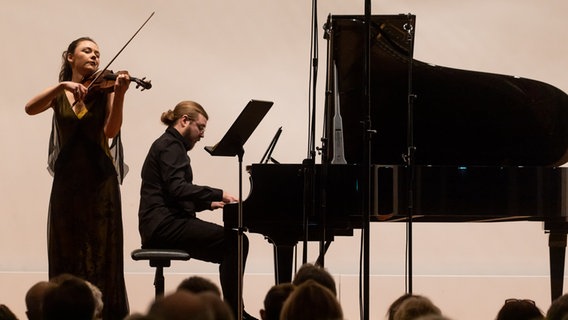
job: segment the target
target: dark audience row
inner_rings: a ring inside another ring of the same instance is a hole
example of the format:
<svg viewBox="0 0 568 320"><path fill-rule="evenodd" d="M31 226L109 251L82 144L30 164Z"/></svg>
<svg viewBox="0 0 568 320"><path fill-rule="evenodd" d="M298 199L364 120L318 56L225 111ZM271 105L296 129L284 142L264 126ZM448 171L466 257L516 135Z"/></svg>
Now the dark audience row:
<svg viewBox="0 0 568 320"><path fill-rule="evenodd" d="M337 291L335 281L331 274L324 268L309 263L302 266L295 275L292 282L272 286L266 294L260 314L262 320L344 320L343 311L337 296ZM101 291L89 282L71 275L65 274L48 281L41 281L33 285L28 291L25 298L27 320L115 320L101 318L103 307ZM192 276L181 282L175 292L159 298L152 302L145 314L139 313L128 315L124 320L180 320L184 319L209 320L235 320L233 313L228 304L223 301L220 289L214 282L200 276ZM496 320L568 320L568 293L553 301L545 315L531 299L507 299L496 315ZM414 294L403 294L391 304L385 317L389 320L451 320L426 296ZM0 305L0 320L18 320L6 305Z"/></svg>

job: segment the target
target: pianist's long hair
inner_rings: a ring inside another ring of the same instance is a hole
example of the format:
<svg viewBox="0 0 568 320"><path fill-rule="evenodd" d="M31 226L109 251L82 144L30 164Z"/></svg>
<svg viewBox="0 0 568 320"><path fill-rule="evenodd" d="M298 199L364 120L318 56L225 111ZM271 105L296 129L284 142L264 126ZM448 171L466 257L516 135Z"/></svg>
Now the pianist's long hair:
<svg viewBox="0 0 568 320"><path fill-rule="evenodd" d="M200 104L196 102L187 100L178 103L175 107L173 111L171 110L162 113L161 118L162 123L169 126L175 124L178 119L185 115L186 115L192 120L196 120L198 114L200 114L207 119L209 119L208 114Z"/></svg>

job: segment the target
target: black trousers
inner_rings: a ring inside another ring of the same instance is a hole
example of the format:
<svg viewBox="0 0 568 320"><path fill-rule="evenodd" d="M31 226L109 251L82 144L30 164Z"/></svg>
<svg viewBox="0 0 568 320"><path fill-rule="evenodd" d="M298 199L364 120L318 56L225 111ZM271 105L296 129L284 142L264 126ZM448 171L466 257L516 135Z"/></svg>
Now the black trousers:
<svg viewBox="0 0 568 320"><path fill-rule="evenodd" d="M187 251L190 255L192 259L195 259L219 264L220 281L224 300L228 303L235 313L238 311L238 302L240 299L238 291L238 282L239 278L238 269L238 231L227 229L222 226L193 217L173 219L162 222L148 243L144 243L142 247L149 248L164 248L179 249ZM243 233L243 271L245 266L249 245L248 238Z"/></svg>

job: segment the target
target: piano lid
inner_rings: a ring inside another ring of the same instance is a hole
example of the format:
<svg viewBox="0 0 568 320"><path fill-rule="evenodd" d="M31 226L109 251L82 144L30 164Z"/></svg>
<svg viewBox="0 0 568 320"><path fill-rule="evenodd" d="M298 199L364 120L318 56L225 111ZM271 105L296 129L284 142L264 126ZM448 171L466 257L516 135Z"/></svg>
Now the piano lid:
<svg viewBox="0 0 568 320"><path fill-rule="evenodd" d="M418 97L414 102L414 127L415 163L426 165L523 165L556 166L568 162L568 95L556 87L539 81L504 75L435 66L413 59L412 79L413 93ZM372 137L372 163L390 165L403 164L403 156L407 149L409 45L404 27L409 21L409 15L380 15L371 17L371 125L378 132ZM330 16L331 34L329 38L331 50L330 57L337 66L341 113L343 121L345 156L348 163L361 163L364 138L361 122L365 117L367 107L363 100L364 78L364 16ZM327 102L326 123L330 123L334 112L331 104ZM333 142L329 141L328 159L333 155ZM326 136L333 139L332 128L326 128Z"/></svg>

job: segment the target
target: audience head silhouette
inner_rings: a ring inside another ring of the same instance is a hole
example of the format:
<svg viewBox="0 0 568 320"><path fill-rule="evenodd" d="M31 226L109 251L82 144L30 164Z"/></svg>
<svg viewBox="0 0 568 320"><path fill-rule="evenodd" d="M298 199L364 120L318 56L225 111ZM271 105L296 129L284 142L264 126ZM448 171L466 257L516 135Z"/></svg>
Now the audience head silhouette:
<svg viewBox="0 0 568 320"><path fill-rule="evenodd" d="M178 285L177 290L186 290L193 293L199 293L203 292L208 291L212 292L221 297L221 292L219 288L215 283L208 279L203 277L197 276L192 276L185 279Z"/></svg>
<svg viewBox="0 0 568 320"><path fill-rule="evenodd" d="M314 280L318 283L329 289L337 297L337 293L335 281L332 275L325 269L321 266L309 263L304 263L300 268L295 275L292 283L296 286L298 286L310 279Z"/></svg>
<svg viewBox="0 0 568 320"><path fill-rule="evenodd" d="M92 320L95 312L95 300L91 290L85 281L79 278L71 276L57 282L54 287L48 289L45 294L43 302L43 308L44 320Z"/></svg>
<svg viewBox="0 0 568 320"><path fill-rule="evenodd" d="M124 320L161 320L152 316L140 313L133 313L135 314L131 314L124 318Z"/></svg>
<svg viewBox="0 0 568 320"><path fill-rule="evenodd" d="M335 295L331 290L311 279L306 281L294 289L283 305L280 316L280 320L343 320L343 315L342 308Z"/></svg>
<svg viewBox="0 0 568 320"><path fill-rule="evenodd" d="M96 286L90 282L85 280L86 284L88 285L92 292L95 303L95 312L93 318L93 320L102 320L103 318L102 311L103 313L104 304L101 290Z"/></svg>
<svg viewBox="0 0 568 320"><path fill-rule="evenodd" d="M263 320L279 320L282 307L284 303L289 296L293 291L295 287L292 283L283 283L281 284L275 285L270 288L265 297L263 304L264 308L260 310L260 315Z"/></svg>
<svg viewBox="0 0 568 320"><path fill-rule="evenodd" d="M544 319L544 316L541 311L536 305L534 301L526 299L507 299L504 304L498 312L496 320L537 320Z"/></svg>
<svg viewBox="0 0 568 320"><path fill-rule="evenodd" d="M434 315L433 314L429 315L421 316L415 319L416 320L451 320L451 319L442 315Z"/></svg>
<svg viewBox="0 0 568 320"><path fill-rule="evenodd" d="M553 301L548 310L546 314L546 320L568 320L568 294L564 294L558 298Z"/></svg>
<svg viewBox="0 0 568 320"><path fill-rule="evenodd" d="M422 316L433 315L442 315L441 310L437 306L433 304L431 300L423 296L419 295L414 295L407 297L402 301L397 309L394 313L393 318L395 320L413 320L417 318Z"/></svg>
<svg viewBox="0 0 568 320"><path fill-rule="evenodd" d="M9 307L3 304L0 304L0 320L18 320L18 319L14 313L9 309Z"/></svg>
<svg viewBox="0 0 568 320"><path fill-rule="evenodd" d="M45 294L49 288L56 286L54 283L47 281L39 281L30 287L27 292L25 296L26 314L28 320L39 320L43 319L43 315L42 311L43 305L43 301Z"/></svg>
<svg viewBox="0 0 568 320"><path fill-rule="evenodd" d="M394 315L400 306L403 301L410 297L411 297L415 296L409 293L405 293L397 298L396 300L392 302L387 311L387 314L388 320L392 320L394 319Z"/></svg>
<svg viewBox="0 0 568 320"><path fill-rule="evenodd" d="M155 300L152 304L148 313L149 316L158 320L184 320L188 319L197 320L215 320L214 312L209 304L205 303L204 299L200 298L197 294L184 290L180 290Z"/></svg>
<svg viewBox="0 0 568 320"><path fill-rule="evenodd" d="M232 310L226 302L221 299L221 297L214 292L210 291L203 291L197 294L204 302L206 304L212 309L215 320L234 320L235 318Z"/></svg>

